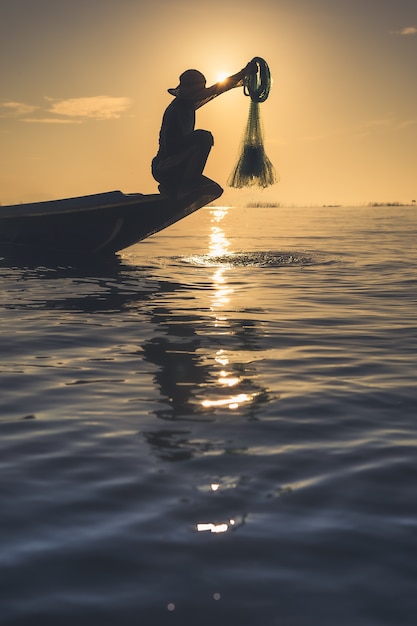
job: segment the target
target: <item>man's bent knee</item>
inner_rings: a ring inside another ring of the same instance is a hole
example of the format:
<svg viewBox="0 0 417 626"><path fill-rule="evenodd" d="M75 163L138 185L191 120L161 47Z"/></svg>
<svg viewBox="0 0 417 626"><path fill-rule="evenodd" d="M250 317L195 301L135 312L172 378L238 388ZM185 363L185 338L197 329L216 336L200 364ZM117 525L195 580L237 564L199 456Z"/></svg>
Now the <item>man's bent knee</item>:
<svg viewBox="0 0 417 626"><path fill-rule="evenodd" d="M195 138L201 146L204 146L208 148L213 146L214 144L214 138L211 132L206 130L200 129L196 130L193 132Z"/></svg>

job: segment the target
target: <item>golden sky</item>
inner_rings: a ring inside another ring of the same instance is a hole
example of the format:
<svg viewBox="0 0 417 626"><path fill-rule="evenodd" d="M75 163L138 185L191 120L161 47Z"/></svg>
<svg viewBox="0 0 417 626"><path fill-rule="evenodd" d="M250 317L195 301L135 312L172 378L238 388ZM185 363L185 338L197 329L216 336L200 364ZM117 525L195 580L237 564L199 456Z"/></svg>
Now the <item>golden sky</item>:
<svg viewBox="0 0 417 626"><path fill-rule="evenodd" d="M417 197L417 4L415 0L216 0L207 3L181 0L0 0L0 203L7 204L81 195L117 189L127 192L156 193L156 184L150 173L150 163L155 153L162 114L172 97L165 90L176 86L180 72L194 67L206 74L208 85L216 81L220 72L235 73L256 55L267 59L274 81L269 99L260 105L265 135L265 149L282 180L269 190L240 191L227 189L227 180L237 158L250 104L240 88L226 93L197 112L197 127L210 129L216 139L205 172L225 187L224 200L233 204L253 200L298 204L360 204L375 201L409 202Z"/></svg>

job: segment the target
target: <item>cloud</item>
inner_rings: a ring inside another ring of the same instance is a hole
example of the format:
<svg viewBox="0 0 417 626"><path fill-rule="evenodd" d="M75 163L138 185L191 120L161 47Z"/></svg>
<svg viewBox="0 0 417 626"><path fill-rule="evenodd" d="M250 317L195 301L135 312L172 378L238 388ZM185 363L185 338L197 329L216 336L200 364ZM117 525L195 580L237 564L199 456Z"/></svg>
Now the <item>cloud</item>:
<svg viewBox="0 0 417 626"><path fill-rule="evenodd" d="M397 132L417 125L417 118L405 119L402 120L397 118L391 117L392 118L378 119L372 119L364 122L355 129L352 129L351 134L357 138L361 138L368 137L373 134L381 132Z"/></svg>
<svg viewBox="0 0 417 626"><path fill-rule="evenodd" d="M92 118L100 121L119 118L131 105L131 100L126 97L113 97L101 96L74 98L64 100L56 101L49 99L52 103L48 111L50 113L61 116L81 118Z"/></svg>
<svg viewBox="0 0 417 626"><path fill-rule="evenodd" d="M403 122L399 123L398 128L400 130L404 129L417 125L417 119L411 119L409 120L404 120Z"/></svg>
<svg viewBox="0 0 417 626"><path fill-rule="evenodd" d="M19 102L9 101L4 102L0 103L0 117L19 117L23 115L27 115L35 111L38 107Z"/></svg>
<svg viewBox="0 0 417 626"><path fill-rule="evenodd" d="M412 27L410 26L411 27L406 27L398 31L392 31L392 34L401 35L405 36L416 35L417 33L417 28L413 26Z"/></svg>
<svg viewBox="0 0 417 626"><path fill-rule="evenodd" d="M28 123L32 123L55 124L80 124L83 122L80 120L67 119L57 118L40 117L38 118L34 117L30 118L26 117L25 118L21 118L21 122Z"/></svg>
<svg viewBox="0 0 417 626"><path fill-rule="evenodd" d="M376 119L371 119L367 121L364 125L370 128L381 127L389 127L393 122L392 118L374 118Z"/></svg>
<svg viewBox="0 0 417 626"><path fill-rule="evenodd" d="M131 106L132 102L128 97L115 97L103 96L84 97L59 100L55 100L49 97L45 98L48 104L47 109L42 111L40 107L20 102L8 101L0 102L0 118L10 118L27 123L62 124L79 124L89 119L94 119L99 121L103 121L120 118L125 111ZM37 114L33 115L36 110Z"/></svg>

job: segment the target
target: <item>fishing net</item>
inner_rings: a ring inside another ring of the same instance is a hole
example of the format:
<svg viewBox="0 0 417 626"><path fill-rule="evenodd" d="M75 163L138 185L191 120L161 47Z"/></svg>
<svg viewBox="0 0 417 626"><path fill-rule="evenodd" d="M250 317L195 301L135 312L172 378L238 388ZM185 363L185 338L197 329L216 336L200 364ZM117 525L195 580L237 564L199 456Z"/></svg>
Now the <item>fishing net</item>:
<svg viewBox="0 0 417 626"><path fill-rule="evenodd" d="M229 187L240 188L254 186L265 188L278 182L279 178L274 167L265 152L263 141L263 129L260 115L259 104L265 101L268 97L271 85L271 78L268 65L263 59L255 56L254 60L258 67L257 73L245 79L244 94L250 96L250 105L248 119L241 146L240 156L228 181Z"/></svg>

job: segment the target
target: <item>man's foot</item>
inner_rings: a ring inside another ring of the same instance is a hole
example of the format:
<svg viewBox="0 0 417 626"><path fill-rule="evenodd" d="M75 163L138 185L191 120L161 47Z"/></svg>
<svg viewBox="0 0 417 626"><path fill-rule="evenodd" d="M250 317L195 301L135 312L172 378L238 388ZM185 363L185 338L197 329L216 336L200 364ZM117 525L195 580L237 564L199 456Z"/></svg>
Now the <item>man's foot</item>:
<svg viewBox="0 0 417 626"><path fill-rule="evenodd" d="M216 181L213 180L203 175L201 177L201 182L202 186L208 185L211 184L215 184L217 185Z"/></svg>
<svg viewBox="0 0 417 626"><path fill-rule="evenodd" d="M169 185L159 184L158 186L158 190L160 194L170 198L176 197L177 191L174 187Z"/></svg>
<svg viewBox="0 0 417 626"><path fill-rule="evenodd" d="M183 197L190 193L194 193L198 192L207 184L210 179L208 179L204 176L200 176L200 177L193 179L186 180L188 179L183 180L178 192L177 197Z"/></svg>
<svg viewBox="0 0 417 626"><path fill-rule="evenodd" d="M173 199L182 198L191 193L199 193L205 186L217 184L211 179L203 175L196 178L183 180L179 188L178 188L173 185L159 184L158 187L160 194Z"/></svg>

